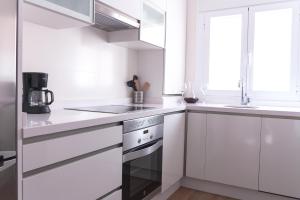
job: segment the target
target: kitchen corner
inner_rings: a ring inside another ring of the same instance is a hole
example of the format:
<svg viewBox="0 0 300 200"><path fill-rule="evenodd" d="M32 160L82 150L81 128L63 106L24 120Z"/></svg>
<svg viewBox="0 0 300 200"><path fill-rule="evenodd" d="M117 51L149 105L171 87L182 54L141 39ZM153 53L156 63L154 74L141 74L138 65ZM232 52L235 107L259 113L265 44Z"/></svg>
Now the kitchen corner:
<svg viewBox="0 0 300 200"><path fill-rule="evenodd" d="M300 142L299 138L300 128L300 38L300 0L285 1L273 0L222 1L218 0L1 0L0 5L0 124L0 200L193 200L226 199L257 200L291 200L300 198Z"/></svg>

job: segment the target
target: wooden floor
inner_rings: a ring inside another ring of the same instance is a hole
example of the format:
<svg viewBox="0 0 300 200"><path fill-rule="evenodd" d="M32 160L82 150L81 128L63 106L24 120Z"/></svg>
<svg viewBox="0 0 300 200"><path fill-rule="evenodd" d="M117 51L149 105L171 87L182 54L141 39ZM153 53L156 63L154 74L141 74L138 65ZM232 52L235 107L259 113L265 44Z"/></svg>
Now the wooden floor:
<svg viewBox="0 0 300 200"><path fill-rule="evenodd" d="M194 190L186 188L181 187L172 195L171 196L168 200L234 200L234 199L217 195L207 193Z"/></svg>

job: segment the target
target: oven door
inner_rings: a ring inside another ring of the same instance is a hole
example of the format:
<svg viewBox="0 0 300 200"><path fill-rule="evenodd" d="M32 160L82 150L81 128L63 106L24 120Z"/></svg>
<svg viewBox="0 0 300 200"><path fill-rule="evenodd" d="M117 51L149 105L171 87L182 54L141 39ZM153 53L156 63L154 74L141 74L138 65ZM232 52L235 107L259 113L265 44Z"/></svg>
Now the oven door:
<svg viewBox="0 0 300 200"><path fill-rule="evenodd" d="M157 190L161 187L162 167L162 149L163 141L164 140L160 139L142 146L134 149L123 155L123 200L139 200L143 199Z"/></svg>

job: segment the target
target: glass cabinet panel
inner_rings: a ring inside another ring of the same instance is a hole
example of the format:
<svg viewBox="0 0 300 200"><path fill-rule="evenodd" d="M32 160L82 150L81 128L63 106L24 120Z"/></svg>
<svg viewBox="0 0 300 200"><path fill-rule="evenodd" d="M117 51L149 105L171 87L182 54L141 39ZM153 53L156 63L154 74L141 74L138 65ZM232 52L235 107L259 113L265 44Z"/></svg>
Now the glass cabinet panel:
<svg viewBox="0 0 300 200"><path fill-rule="evenodd" d="M27 2L33 3L45 8L61 13L65 15L69 16L91 23L93 22L94 14L94 0L24 0Z"/></svg>
<svg viewBox="0 0 300 200"><path fill-rule="evenodd" d="M149 1L144 1L143 6L143 11L141 23L140 36L140 40L156 45L156 46L164 48L165 44L165 11L162 10Z"/></svg>
<svg viewBox="0 0 300 200"><path fill-rule="evenodd" d="M91 11L91 5L90 7L91 0L46 0L52 3L56 4L69 9L85 15L89 16Z"/></svg>

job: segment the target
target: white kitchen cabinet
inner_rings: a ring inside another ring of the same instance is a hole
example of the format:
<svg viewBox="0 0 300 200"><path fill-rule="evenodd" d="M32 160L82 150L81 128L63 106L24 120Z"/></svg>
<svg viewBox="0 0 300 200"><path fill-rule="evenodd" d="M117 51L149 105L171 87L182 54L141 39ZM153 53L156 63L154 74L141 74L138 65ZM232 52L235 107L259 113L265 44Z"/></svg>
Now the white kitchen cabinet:
<svg viewBox="0 0 300 200"><path fill-rule="evenodd" d="M205 179L211 181L235 186L258 190L259 157L260 145L261 118L259 117L218 114L207 114L207 127L206 148Z"/></svg>
<svg viewBox="0 0 300 200"><path fill-rule="evenodd" d="M142 8L143 0L95 0L106 4L130 16L140 20L142 15Z"/></svg>
<svg viewBox="0 0 300 200"><path fill-rule="evenodd" d="M278 194L291 197L300 198L300 158L299 154L300 150L300 120L289 119L263 118L262 124L261 141L260 173L259 182L260 190L266 192Z"/></svg>
<svg viewBox="0 0 300 200"><path fill-rule="evenodd" d="M159 7L164 10L166 10L166 6L167 0L149 0Z"/></svg>
<svg viewBox="0 0 300 200"><path fill-rule="evenodd" d="M61 28L77 26L86 26L92 24L94 20L94 0L24 0L25 2L24 7L23 5L24 11L24 19L31 22L51 27L56 28Z"/></svg>
<svg viewBox="0 0 300 200"><path fill-rule="evenodd" d="M181 94L184 89L185 76L186 56L186 30L187 22L186 24L187 8L187 0L167 0L166 19L166 35L165 58L164 83L164 94Z"/></svg>
<svg viewBox="0 0 300 200"><path fill-rule="evenodd" d="M165 40L166 20L166 16L165 11L161 9L152 2L152 1L148 0L144 0L143 3L143 7L141 24L140 31L140 40L149 43L158 47L164 48L165 46Z"/></svg>
<svg viewBox="0 0 300 200"><path fill-rule="evenodd" d="M128 48L141 50L158 49L163 49L165 46L165 37L166 15L165 11L156 5L150 0L142 0L142 7L140 25L140 29L130 29L126 30L114 31L110 32L108 36L108 42L116 44Z"/></svg>
<svg viewBox="0 0 300 200"><path fill-rule="evenodd" d="M34 143L25 143L23 146L23 172L29 171L49 165L69 159L95 151L109 147L115 145L122 143L122 126L115 126L111 127L101 128L97 127L87 128L79 130L67 132L70 134L63 137L59 137L51 139L33 142Z"/></svg>
<svg viewBox="0 0 300 200"><path fill-rule="evenodd" d="M162 192L166 191L168 188L177 182L183 177L184 165L184 155L185 133L185 113L175 113L177 114L166 115L164 118L164 128L163 151L163 161L162 184Z"/></svg>
<svg viewBox="0 0 300 200"><path fill-rule="evenodd" d="M36 172L36 174L30 174L23 179L23 199L28 200L94 200L99 198L120 187L122 183L122 149L121 147L94 155L59 166L40 172Z"/></svg>
<svg viewBox="0 0 300 200"><path fill-rule="evenodd" d="M205 157L206 135L206 114L202 113L193 113L189 112L188 115L188 129L187 133L186 154L186 176L193 178L200 179L204 179Z"/></svg>

